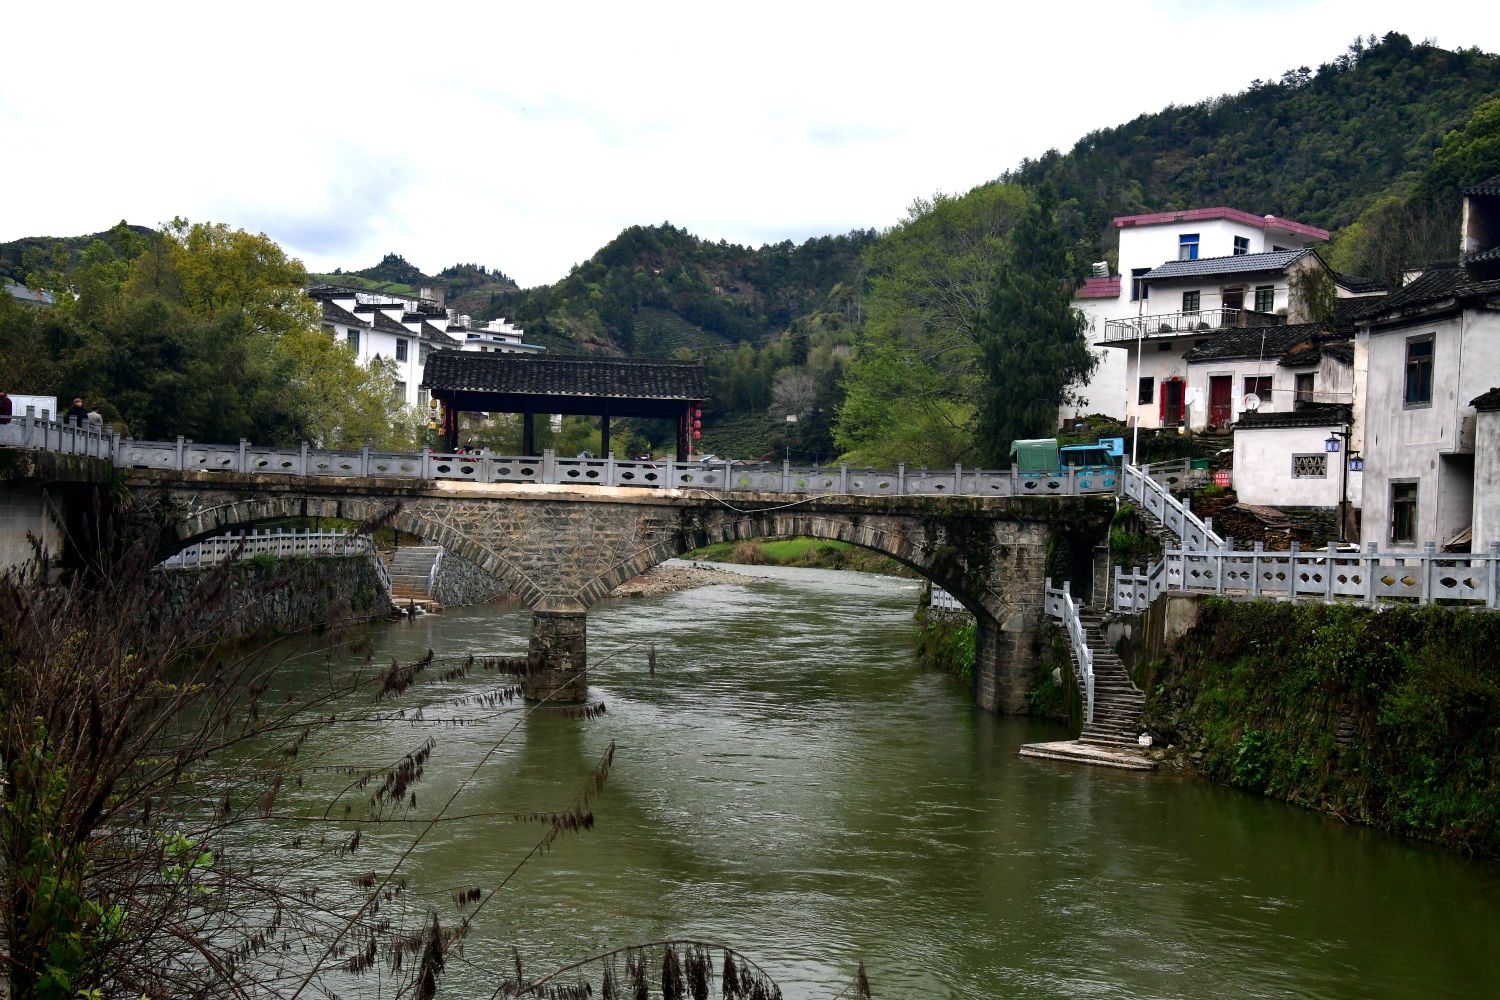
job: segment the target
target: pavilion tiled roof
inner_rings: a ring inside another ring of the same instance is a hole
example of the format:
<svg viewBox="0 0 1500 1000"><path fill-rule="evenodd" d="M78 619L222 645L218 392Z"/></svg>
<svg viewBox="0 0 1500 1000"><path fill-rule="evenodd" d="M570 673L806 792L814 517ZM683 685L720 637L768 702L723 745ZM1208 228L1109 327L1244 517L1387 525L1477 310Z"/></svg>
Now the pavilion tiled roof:
<svg viewBox="0 0 1500 1000"><path fill-rule="evenodd" d="M709 397L707 371L700 362L651 359L563 357L508 353L480 353L441 349L430 354L424 369L422 385L434 391L466 391L521 395L700 400Z"/></svg>
<svg viewBox="0 0 1500 1000"><path fill-rule="evenodd" d="M1500 196L1500 173L1477 184L1463 189L1462 194L1469 195Z"/></svg>

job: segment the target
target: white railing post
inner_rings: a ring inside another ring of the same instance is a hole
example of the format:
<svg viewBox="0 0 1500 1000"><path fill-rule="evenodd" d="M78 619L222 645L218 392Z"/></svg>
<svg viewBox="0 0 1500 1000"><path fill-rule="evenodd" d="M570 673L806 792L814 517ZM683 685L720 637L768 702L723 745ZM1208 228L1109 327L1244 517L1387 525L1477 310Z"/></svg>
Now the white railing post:
<svg viewBox="0 0 1500 1000"><path fill-rule="evenodd" d="M1421 561L1421 589L1420 604L1425 605L1431 602L1432 586L1432 581L1436 571L1436 544L1432 542L1426 542L1420 557Z"/></svg>
<svg viewBox="0 0 1500 1000"><path fill-rule="evenodd" d="M541 483L546 484L557 484L557 478L556 457L555 450L549 448L543 450L542 461L542 472Z"/></svg>
<svg viewBox="0 0 1500 1000"><path fill-rule="evenodd" d="M1492 609L1500 609L1500 541L1492 542L1488 556L1487 576L1487 608Z"/></svg>
<svg viewBox="0 0 1500 1000"><path fill-rule="evenodd" d="M176 439L175 452L175 460L174 469L179 472L182 472L184 468L184 436L178 435Z"/></svg>

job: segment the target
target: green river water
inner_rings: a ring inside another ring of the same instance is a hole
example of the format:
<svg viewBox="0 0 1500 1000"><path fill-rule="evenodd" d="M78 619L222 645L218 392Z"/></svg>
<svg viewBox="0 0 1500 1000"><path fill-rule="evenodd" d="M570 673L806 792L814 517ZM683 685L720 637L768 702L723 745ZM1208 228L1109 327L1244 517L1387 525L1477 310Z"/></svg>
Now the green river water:
<svg viewBox="0 0 1500 1000"><path fill-rule="evenodd" d="M479 917L472 938L450 963L441 996L489 997L516 946L532 974L616 945L676 936L732 943L774 974L789 999L835 996L862 957L877 997L1500 997L1500 869L1188 778L1107 771L1017 758L1020 743L1067 737L1059 726L984 714L955 681L915 666L910 633L916 583L855 573L743 567L755 580L594 607L589 618L592 699L607 704L605 716L585 722L542 709L523 721L452 808L404 864L412 902L435 907L450 922L455 889L498 884L543 832L514 813L564 808L613 739L617 746L613 772L594 808L598 824L522 867ZM400 699L408 719L353 724L311 751L321 765L392 762L431 735L436 741L413 816L428 817L526 710L520 703L492 709L475 700L502 682L484 673L418 685ZM374 627L375 658L521 654L529 622L526 610L492 605ZM325 857L308 877L331 887L348 886L357 872L386 870L411 840L413 825L366 826L360 851L341 859ZM310 658L291 668L292 685L323 681L329 666ZM308 810L346 780L329 776L299 792ZM648 674L645 642L656 643L656 676Z"/></svg>

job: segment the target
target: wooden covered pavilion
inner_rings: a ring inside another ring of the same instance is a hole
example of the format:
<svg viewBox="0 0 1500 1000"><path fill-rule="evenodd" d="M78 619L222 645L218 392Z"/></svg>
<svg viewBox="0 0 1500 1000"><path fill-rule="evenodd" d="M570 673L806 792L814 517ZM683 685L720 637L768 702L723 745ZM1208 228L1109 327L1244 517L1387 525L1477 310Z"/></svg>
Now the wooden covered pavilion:
<svg viewBox="0 0 1500 1000"><path fill-rule="evenodd" d="M519 413L523 418L523 454L535 455L534 419L537 414L599 416L603 453L609 454L611 417L669 418L676 420L676 460L686 461L695 420L709 391L707 371L701 362L652 359L572 357L511 353L484 353L454 350L432 351L424 367L422 386L445 407L442 428L447 451L458 450L460 412Z"/></svg>

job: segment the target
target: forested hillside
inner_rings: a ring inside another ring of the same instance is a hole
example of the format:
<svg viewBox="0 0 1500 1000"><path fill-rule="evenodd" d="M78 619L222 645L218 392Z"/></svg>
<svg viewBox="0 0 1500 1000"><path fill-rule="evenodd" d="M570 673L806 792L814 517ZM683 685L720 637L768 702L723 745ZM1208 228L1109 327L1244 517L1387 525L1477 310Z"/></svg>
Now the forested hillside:
<svg viewBox="0 0 1500 1000"><path fill-rule="evenodd" d="M1314 71L1305 66L1288 70L1276 81L1254 80L1244 92L1141 116L1127 124L1086 134L1066 155L1053 151L1006 174L1001 179L1031 186L1050 180L1059 194L1059 223L1080 259L1103 259L1115 243L1108 221L1115 215L1225 204L1258 214L1274 214L1334 230L1349 224L1384 194L1414 185L1427 168L1445 133L1462 125L1481 102L1500 95L1500 57L1471 48L1451 51L1392 34L1355 41L1344 54Z"/></svg>
<svg viewBox="0 0 1500 1000"><path fill-rule="evenodd" d="M712 243L668 224L628 228L557 284L499 296L486 316L502 316L525 327L530 338L553 349L664 356L685 349L695 356L743 341L758 344L787 328L794 318L841 305L862 272L860 252L877 238L873 230L816 238L797 246L789 241L753 249L724 242Z"/></svg>
<svg viewBox="0 0 1500 1000"><path fill-rule="evenodd" d="M126 224L123 220L110 230L84 236L66 237L27 237L0 244L0 277L25 285L30 272L69 273L82 262L84 250L96 243L101 243L115 253L123 252L132 236L143 238L152 236L155 231L142 226Z"/></svg>

